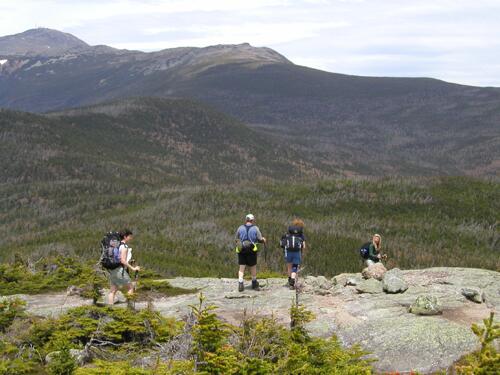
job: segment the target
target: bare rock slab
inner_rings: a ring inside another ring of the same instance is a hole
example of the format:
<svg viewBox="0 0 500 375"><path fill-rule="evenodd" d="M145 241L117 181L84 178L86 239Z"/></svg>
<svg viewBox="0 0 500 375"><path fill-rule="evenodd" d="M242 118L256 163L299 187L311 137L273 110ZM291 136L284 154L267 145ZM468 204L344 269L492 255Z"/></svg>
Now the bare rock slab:
<svg viewBox="0 0 500 375"><path fill-rule="evenodd" d="M480 323L493 311L500 318L500 273L491 270L440 267L420 270L392 271L402 277L409 288L403 293L382 293L382 282L373 279L361 281L361 274L344 274L335 277L336 282L319 278L309 278L309 286L302 277L298 280L299 301L315 314L315 320L308 324L307 328L312 335L325 338L335 334L344 345L359 343L376 361L373 365L377 373L418 371L423 374L430 374L450 367L456 360L478 348L479 342L470 328L472 323ZM199 278L182 278L169 279L171 286L190 289L198 288L203 293L207 303L218 307L215 311L221 319L238 326L245 313L263 317L274 317L280 323L288 326L290 322L289 309L296 297L295 290L289 289L285 278L261 280L261 291L255 291L246 283L244 292L239 293L237 279ZM91 300L82 299L76 296L68 296L64 293L20 297L26 300L28 312L36 315L51 316L65 312L68 308L91 304ZM189 305L199 302L196 293L165 298L158 298L152 302L154 308L164 315L182 319L190 313ZM407 311L420 295L430 295L438 298L442 314L431 316L416 315ZM364 282L377 283L378 293L359 293L354 286L346 285L349 278L356 278L356 285ZM487 300L483 303L476 303L467 299L461 291L467 288L476 288L484 293ZM146 308L148 304L136 302L136 308Z"/></svg>

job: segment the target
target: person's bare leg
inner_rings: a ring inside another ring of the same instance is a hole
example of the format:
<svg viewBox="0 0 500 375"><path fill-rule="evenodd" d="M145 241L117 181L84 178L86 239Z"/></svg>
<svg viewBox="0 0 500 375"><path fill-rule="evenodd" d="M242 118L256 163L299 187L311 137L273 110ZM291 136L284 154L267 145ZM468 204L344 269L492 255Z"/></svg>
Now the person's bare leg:
<svg viewBox="0 0 500 375"><path fill-rule="evenodd" d="M256 280L257 268L256 264L255 266L250 267L250 271L252 279L252 280Z"/></svg>
<svg viewBox="0 0 500 375"><path fill-rule="evenodd" d="M127 286L128 290L127 295L130 296L134 294L135 288L133 283L129 283L131 284L127 284Z"/></svg>
<svg viewBox="0 0 500 375"><path fill-rule="evenodd" d="M291 277L292 271L292 263L287 263L287 271L288 277Z"/></svg>
<svg viewBox="0 0 500 375"><path fill-rule="evenodd" d="M110 287L110 291L108 297L108 304L113 306L115 297L117 291L117 287L115 285L111 285Z"/></svg>
<svg viewBox="0 0 500 375"><path fill-rule="evenodd" d="M239 282L243 282L245 269L247 267L244 265L240 265L239 267L238 278Z"/></svg>

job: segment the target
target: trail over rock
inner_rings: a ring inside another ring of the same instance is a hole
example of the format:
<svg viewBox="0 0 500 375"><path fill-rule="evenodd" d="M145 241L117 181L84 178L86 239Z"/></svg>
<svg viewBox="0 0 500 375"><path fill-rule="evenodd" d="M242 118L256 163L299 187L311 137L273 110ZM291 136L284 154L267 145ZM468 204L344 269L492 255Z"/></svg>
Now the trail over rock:
<svg viewBox="0 0 500 375"><path fill-rule="evenodd" d="M361 281L361 274L343 274L330 279L310 276L302 279L300 286L299 301L315 314L316 319L307 325L311 335L326 337L336 334L345 345L359 343L378 361L373 364L376 370L382 372L408 372L412 370L427 373L447 368L463 355L477 349L479 344L470 327L473 322L481 322L492 310L500 317L500 273L488 270L457 268L429 268L431 269L402 271L398 274L408 286L407 291L395 294L382 292L374 294L358 293L355 286L348 285L348 280ZM208 304L216 304L218 316L228 322L238 326L244 313L260 316L273 316L283 324L289 325L289 309L296 296L286 285L286 279L273 279L261 280L262 291L252 291L248 282L244 292L238 293L236 279L196 278L176 278L168 280L174 287L197 288L205 295ZM63 294L36 296L22 296L27 302L27 311L40 315L56 315L71 307L91 302L73 296L69 297ZM189 313L189 305L197 302L198 294L187 294L174 297L156 299L152 302L154 307L164 315L182 318ZM420 295L433 295L439 300L442 314L434 316L420 316L409 313L409 308ZM480 289L484 303L472 302L463 295L463 289ZM137 303L136 308L146 308L146 303Z"/></svg>

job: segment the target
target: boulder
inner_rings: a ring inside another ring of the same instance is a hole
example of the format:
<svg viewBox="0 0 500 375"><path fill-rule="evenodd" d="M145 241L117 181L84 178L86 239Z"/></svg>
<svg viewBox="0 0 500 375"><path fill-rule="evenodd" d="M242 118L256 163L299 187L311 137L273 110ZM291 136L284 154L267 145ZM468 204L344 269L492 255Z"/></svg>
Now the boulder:
<svg viewBox="0 0 500 375"><path fill-rule="evenodd" d="M437 315L442 314L442 309L440 305L439 301L437 297L432 295L420 295L411 306L409 312L418 315Z"/></svg>
<svg viewBox="0 0 500 375"><path fill-rule="evenodd" d="M305 285L303 291L316 294L322 295L326 295L331 294L334 284L325 277L323 276L319 276L315 277L311 276L307 276L304 281Z"/></svg>
<svg viewBox="0 0 500 375"><path fill-rule="evenodd" d="M331 281L334 287L335 286L339 286L344 287L348 285L353 286L360 282L361 277L362 279L361 273L351 274L353 273L343 273L332 277Z"/></svg>
<svg viewBox="0 0 500 375"><path fill-rule="evenodd" d="M379 262L372 265L362 270L362 274L365 279L369 279L372 278L378 280L382 280L383 277L387 270L383 264Z"/></svg>
<svg viewBox="0 0 500 375"><path fill-rule="evenodd" d="M71 356L79 366L81 366L88 362L89 358L88 359L88 355L85 350L75 349L71 348L73 349L69 349L69 352ZM45 362L48 364L52 362L56 356L60 354L60 351L55 351L47 354L45 358Z"/></svg>
<svg viewBox="0 0 500 375"><path fill-rule="evenodd" d="M317 283L317 278L313 276L306 276L303 280L305 285L311 287L312 289L316 288L318 284Z"/></svg>
<svg viewBox="0 0 500 375"><path fill-rule="evenodd" d="M350 277L346 279L345 286L356 286L360 282L358 278L354 277Z"/></svg>
<svg viewBox="0 0 500 375"><path fill-rule="evenodd" d="M66 294L69 296L80 296L82 295L84 291L83 288L82 288L72 285L67 288L67 290Z"/></svg>
<svg viewBox="0 0 500 375"><path fill-rule="evenodd" d="M356 289L359 293L367 293L372 294L381 293L384 291L383 290L381 282L375 279L371 278L372 279L363 280L355 287Z"/></svg>
<svg viewBox="0 0 500 375"><path fill-rule="evenodd" d="M408 285L405 281L402 273L400 269L396 268L386 272L383 277L382 284L383 290L388 293L400 293L404 292L408 289Z"/></svg>
<svg viewBox="0 0 500 375"><path fill-rule="evenodd" d="M316 279L317 288L320 289L327 290L331 289L333 285L331 281L329 281L326 277L322 276L318 276Z"/></svg>
<svg viewBox="0 0 500 375"><path fill-rule="evenodd" d="M481 289L473 287L466 287L461 290L462 295L467 298L467 299L476 303L481 303L485 301L485 298L484 293Z"/></svg>

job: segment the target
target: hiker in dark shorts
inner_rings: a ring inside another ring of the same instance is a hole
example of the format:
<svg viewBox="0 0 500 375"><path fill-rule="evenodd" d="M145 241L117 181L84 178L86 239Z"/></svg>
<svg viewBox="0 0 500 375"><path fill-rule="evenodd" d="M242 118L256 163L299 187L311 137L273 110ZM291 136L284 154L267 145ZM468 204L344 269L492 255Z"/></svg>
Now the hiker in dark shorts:
<svg viewBox="0 0 500 375"><path fill-rule="evenodd" d="M262 235L259 229L255 224L255 219L253 214L247 214L245 220L245 224L239 227L236 233L236 239L239 269L238 276L238 289L241 293L244 289L244 274L246 266L250 267L250 271L252 278L252 289L259 289L259 284L256 277L257 252L258 250L257 243L266 243L266 239Z"/></svg>
<svg viewBox="0 0 500 375"><path fill-rule="evenodd" d="M133 233L129 230L124 230L121 234L121 242L119 249L120 260L122 265L109 271L110 287L110 291L108 297L108 304L113 305L114 303L115 295L118 290L123 287L127 287L128 292L127 293L130 297L134 292L134 286L127 270L129 269L136 272L140 271L140 267L130 265L128 256L129 248L127 244L133 239Z"/></svg>

